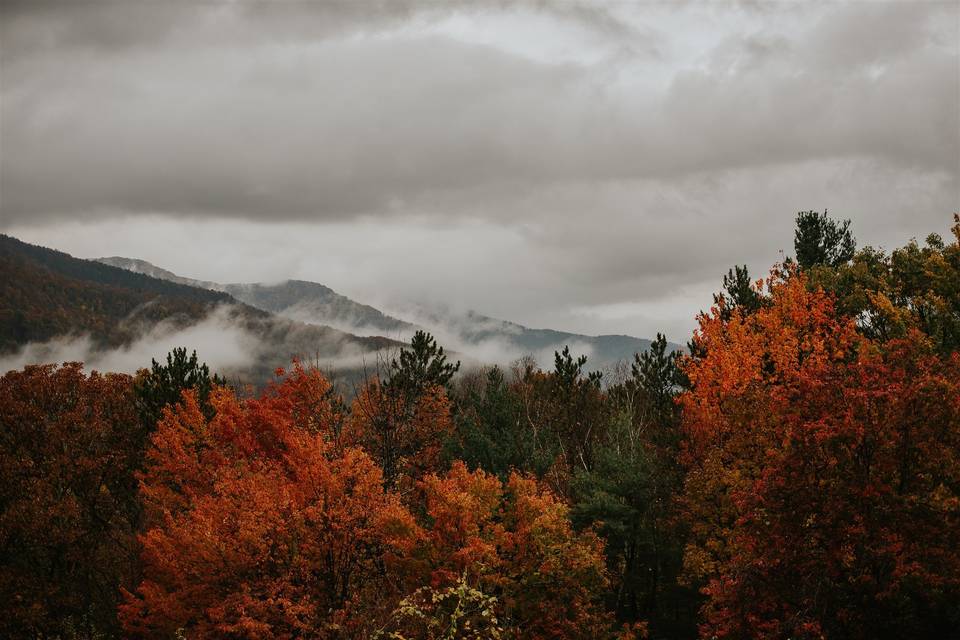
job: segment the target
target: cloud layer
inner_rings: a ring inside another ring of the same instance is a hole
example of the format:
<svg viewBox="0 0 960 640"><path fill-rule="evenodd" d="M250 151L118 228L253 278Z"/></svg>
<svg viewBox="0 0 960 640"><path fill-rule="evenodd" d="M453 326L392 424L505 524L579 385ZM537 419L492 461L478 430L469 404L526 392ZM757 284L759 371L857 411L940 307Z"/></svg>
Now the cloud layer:
<svg viewBox="0 0 960 640"><path fill-rule="evenodd" d="M133 254L190 276L230 281L298 277L319 281L365 300L434 298L531 324L586 332L619 331L649 335L658 328L687 332L707 286L736 261L762 270L790 245L792 217L798 209L825 208L852 220L861 241L890 246L944 228L960 197L960 11L954 3L868 3L797 5L502 3L123 3L5 4L0 37L0 215L5 229L85 256ZM144 252L143 234L170 242L165 248Z"/></svg>

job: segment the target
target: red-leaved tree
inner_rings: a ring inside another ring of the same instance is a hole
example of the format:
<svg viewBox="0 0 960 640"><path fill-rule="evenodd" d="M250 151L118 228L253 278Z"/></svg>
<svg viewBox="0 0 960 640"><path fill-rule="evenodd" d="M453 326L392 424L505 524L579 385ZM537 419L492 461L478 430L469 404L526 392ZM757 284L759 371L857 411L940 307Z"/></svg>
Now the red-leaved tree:
<svg viewBox="0 0 960 640"><path fill-rule="evenodd" d="M465 574L479 585L483 592L498 597L500 618L513 637L529 639L566 638L599 638L609 630L611 621L603 607L601 598L607 583L602 541L592 532L574 533L570 521L568 507L538 481L515 473L505 482L480 470L472 472L459 462L444 476L430 475L421 483L427 514L423 543L411 571L433 586L454 584L458 576Z"/></svg>
<svg viewBox="0 0 960 640"><path fill-rule="evenodd" d="M602 543L594 534L573 532L566 506L534 480L515 475L505 485L497 478L456 464L447 474L428 473L403 503L372 458L338 431L343 417L326 381L319 373L297 367L258 399L239 400L229 389L215 389L209 397L215 416L207 420L190 390L178 406L168 407L154 435L141 485L148 529L142 536L144 580L119 609L128 636L159 638L182 632L186 637L287 638L370 638L411 613L399 603L419 603L428 588L439 594L473 593L463 581L481 586L479 601L491 603L499 622L516 639L594 638L611 628L600 601L606 581Z"/></svg>
<svg viewBox="0 0 960 640"><path fill-rule="evenodd" d="M330 433L339 418L328 384L319 373L296 367L291 375L256 399L240 401L227 389L217 389L210 395L216 416L207 422L191 392L186 392L182 404L165 412L153 441L141 487L151 528L141 537L146 578L121 608L121 617L129 636L168 637L182 628L188 637L285 638L300 636L324 638L363 637L381 605L388 607L395 589L382 569L385 555L410 549L416 526L397 498L384 490L380 470L362 450L335 447Z"/></svg>
<svg viewBox="0 0 960 640"><path fill-rule="evenodd" d="M120 586L130 585L137 571L136 534L138 511L134 471L140 459L140 436L130 377L122 374L84 374L79 362L62 365L29 366L0 377L0 595L0 637L94 637L116 633L116 608Z"/></svg>
<svg viewBox="0 0 960 640"><path fill-rule="evenodd" d="M827 294L810 290L802 274L789 273L769 279L769 303L750 315L737 312L725 319L717 308L702 318L696 337L706 356L687 362L692 390L683 396L686 476L684 503L692 534L685 558L689 574L702 581L708 598L702 632L705 637L810 638L945 637L960 624L960 458L960 356L939 357L928 339L918 332L880 345L858 335L851 319L839 316Z"/></svg>

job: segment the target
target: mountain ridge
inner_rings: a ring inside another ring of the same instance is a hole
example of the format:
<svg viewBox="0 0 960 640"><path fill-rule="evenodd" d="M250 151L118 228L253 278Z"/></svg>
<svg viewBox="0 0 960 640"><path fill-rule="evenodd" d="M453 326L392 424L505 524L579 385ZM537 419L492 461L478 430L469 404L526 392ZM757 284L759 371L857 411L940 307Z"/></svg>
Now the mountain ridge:
<svg viewBox="0 0 960 640"><path fill-rule="evenodd" d="M329 326L358 335L382 335L403 340L408 338L417 328L429 331L452 350L464 353L496 353L503 357L513 352L513 359L532 354L542 362L552 357L552 351L567 345L588 352L588 366L599 368L611 366L649 348L651 340L623 334L586 335L546 328L531 328L512 321L494 318L472 310L460 313L432 308L422 308L412 311L416 319L402 319L386 313L372 306L351 299L320 283L296 279L285 280L275 284L255 283L239 283L225 284L183 277L143 260L115 256L97 260L124 268L129 265L138 270L157 274L177 282L192 283L228 293L241 301L254 307L298 321ZM670 348L683 349L680 345L670 343Z"/></svg>
<svg viewBox="0 0 960 640"><path fill-rule="evenodd" d="M347 371L359 371L366 359L375 360L380 349L395 349L402 344L384 337L358 337L331 327L299 322L249 305L224 292L159 278L96 261L80 259L60 251L30 244L0 233L0 335L0 357L15 369L25 364L70 360L116 363L118 354L127 363L142 353L138 366L149 366L150 357L163 357L168 346L185 346L198 349L202 357L227 360L226 372L244 383L261 384L270 378L275 367L288 365L291 358L316 359L322 364ZM180 344L187 336L200 342Z"/></svg>

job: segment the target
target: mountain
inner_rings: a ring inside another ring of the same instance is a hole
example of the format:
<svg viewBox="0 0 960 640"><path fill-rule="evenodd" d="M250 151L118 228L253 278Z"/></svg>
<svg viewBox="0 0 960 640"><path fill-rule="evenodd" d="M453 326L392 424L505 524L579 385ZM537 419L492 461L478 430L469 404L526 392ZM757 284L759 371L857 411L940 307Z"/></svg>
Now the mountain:
<svg viewBox="0 0 960 640"><path fill-rule="evenodd" d="M100 258L93 261L104 264L131 272L145 275L157 279L176 283L192 287L213 290L222 290L220 285L214 282L197 280L178 276L174 273L143 260L113 256L115 257Z"/></svg>
<svg viewBox="0 0 960 640"><path fill-rule="evenodd" d="M297 321L330 326L358 335L381 335L405 341L416 330L422 328L434 334L442 344L461 355L482 362L509 362L525 355L532 355L544 366L551 367L553 352L569 345L574 353L586 353L590 358L587 365L592 369L607 368L622 360L631 360L634 354L650 348L651 340L624 335L591 336L548 329L534 329L515 323L486 316L474 311L458 312L433 308L411 307L402 315L409 315L409 320L399 319L368 305L357 302L319 283L299 280L290 280L275 284L224 284L185 278L145 261L121 257L99 258L103 263L183 284L189 284L227 293L248 305ZM680 345L670 345L675 349L681 349Z"/></svg>
<svg viewBox="0 0 960 640"><path fill-rule="evenodd" d="M321 284L299 280L289 280L276 284L244 284L240 283L226 284L185 278L143 260L119 257L109 257L96 260L101 263L174 282L228 293L234 298L253 307L301 322L326 325L355 334L406 337L417 329L415 325L387 315L371 306L356 302Z"/></svg>
<svg viewBox="0 0 960 640"><path fill-rule="evenodd" d="M394 337L413 333L417 327L410 323L392 317L371 306L354 301L321 284L299 280L290 280L277 284L224 284L222 290L227 291L237 299L257 308L275 313L292 319L310 323L320 323L363 335L382 335Z"/></svg>
<svg viewBox="0 0 960 640"><path fill-rule="evenodd" d="M127 370L149 365L151 357L161 357L173 346L196 348L200 356L233 379L259 384L268 379L275 367L287 365L293 356L354 372L375 361L379 350L395 348L402 343L380 337L361 337L326 326L320 326L292 320L242 302L225 291L195 286L162 270L129 270L100 262L79 259L62 252L33 245L0 234L0 363L10 369L27 363L77 359L106 368Z"/></svg>
<svg viewBox="0 0 960 640"><path fill-rule="evenodd" d="M75 258L65 253L28 244L6 235L0 235L0 326L0 352L8 352L25 343L48 340L64 334L88 334L101 346L115 346L131 340L138 331L138 326L171 319L186 325L203 317L215 306L234 301L225 293L191 287Z"/></svg>
<svg viewBox="0 0 960 640"><path fill-rule="evenodd" d="M437 334L453 345L469 345L460 349L470 352L469 346L480 352L495 353L505 351L518 355L532 355L543 367L553 367L553 353L568 345L573 353L589 355L587 367L591 370L601 370L609 368L624 360L631 361L635 353L646 351L650 346L651 340L625 335L606 335L592 336L549 329L530 328L520 324L490 317L474 311L458 312L447 310L421 310L414 313L421 324L438 328ZM670 349L681 350L681 346L669 342Z"/></svg>

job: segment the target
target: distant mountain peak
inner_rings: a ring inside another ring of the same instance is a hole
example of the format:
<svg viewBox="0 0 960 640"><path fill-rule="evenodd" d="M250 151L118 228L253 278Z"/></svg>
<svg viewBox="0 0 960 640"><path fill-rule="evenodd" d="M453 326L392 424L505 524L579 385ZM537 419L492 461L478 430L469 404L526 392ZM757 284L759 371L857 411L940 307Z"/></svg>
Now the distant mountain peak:
<svg viewBox="0 0 960 640"><path fill-rule="evenodd" d="M202 358L232 381L260 385L271 378L276 367L288 365L291 358L313 359L341 375L358 378L364 374L365 362L375 362L381 349L397 349L402 343L381 337L361 337L326 326L304 323L245 304L214 283L183 278L147 262L120 257L86 260L0 234L0 310L0 366L13 369L29 364L80 360L92 368L133 373L137 368L149 366L151 358L162 359L171 348L185 346L196 349Z"/></svg>
<svg viewBox="0 0 960 640"><path fill-rule="evenodd" d="M218 291L226 291L222 286L214 282L182 277L168 270L141 259L117 256L97 258L93 261L97 262L155 278L189 286Z"/></svg>
<svg viewBox="0 0 960 640"><path fill-rule="evenodd" d="M294 320L311 324L324 325L354 334L365 335L379 335L392 338L403 337L417 328L412 324L385 314L374 307L357 302L320 283L304 280L290 279L275 283L220 283L186 278L143 260L120 257L98 259L97 261L162 279L203 288L226 292L238 300L253 307Z"/></svg>
<svg viewBox="0 0 960 640"><path fill-rule="evenodd" d="M488 316L474 309L454 310L443 305L406 304L401 314L406 320L387 314L372 306L357 302L320 283L295 279L272 284L258 283L238 283L224 284L185 278L143 260L114 257L99 259L105 263L174 282L221 291L250 306L300 322L327 326L360 336L382 336L405 341L416 329L426 329L451 351L474 357L481 362L510 360L531 354L544 366L551 367L553 354L566 346L589 356L588 366L593 369L609 367L619 361L632 359L634 353L648 349L652 341L627 335L610 335L592 336L550 329L535 329L510 321Z"/></svg>

